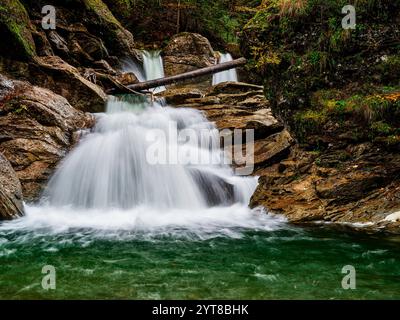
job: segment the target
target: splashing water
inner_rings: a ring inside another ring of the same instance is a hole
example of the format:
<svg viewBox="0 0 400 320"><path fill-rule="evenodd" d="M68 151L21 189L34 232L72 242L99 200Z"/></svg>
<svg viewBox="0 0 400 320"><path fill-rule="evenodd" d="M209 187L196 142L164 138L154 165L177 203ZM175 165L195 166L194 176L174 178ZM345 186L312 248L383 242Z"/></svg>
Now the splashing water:
<svg viewBox="0 0 400 320"><path fill-rule="evenodd" d="M216 85L223 82L237 82L238 78L236 69L231 69L229 70L220 72L213 75L212 85ZM227 53L223 54L222 52L219 61L219 63L221 63L233 61L231 54Z"/></svg>

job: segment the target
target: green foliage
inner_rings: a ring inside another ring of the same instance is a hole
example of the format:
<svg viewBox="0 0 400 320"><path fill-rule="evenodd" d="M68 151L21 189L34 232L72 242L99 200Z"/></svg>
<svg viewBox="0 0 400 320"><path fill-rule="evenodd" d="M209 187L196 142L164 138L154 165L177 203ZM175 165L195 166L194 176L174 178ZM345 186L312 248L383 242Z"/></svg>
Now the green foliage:
<svg viewBox="0 0 400 320"><path fill-rule="evenodd" d="M380 73L382 78L386 81L392 84L399 85L400 85L400 55L396 54L398 55L389 55L391 56L382 55L380 63L376 66L376 70Z"/></svg>
<svg viewBox="0 0 400 320"><path fill-rule="evenodd" d="M26 105L22 104L17 106L16 107L13 111L13 113L17 114L21 114L27 111L28 109L28 107Z"/></svg>
<svg viewBox="0 0 400 320"><path fill-rule="evenodd" d="M399 45L396 37L399 33L398 16L400 9L400 3L386 0L265 0L258 8L252 19L246 24L241 37L241 50L249 60L249 69L257 74L264 80L265 92L275 115L284 120L293 135L300 141L314 145L320 140L329 141L336 139L374 139L378 136L398 135L397 131L390 131L389 128L398 128L400 124L399 97L400 66ZM344 30L341 23L344 16L341 12L343 5L355 4L357 12L357 22L356 29ZM368 132L372 132L372 136L368 137Z"/></svg>
<svg viewBox="0 0 400 320"><path fill-rule="evenodd" d="M307 110L305 111L299 112L295 114L295 129L298 137L301 142L304 140L307 135L314 134L318 133L321 130L328 119L327 116L327 112L324 110Z"/></svg>
<svg viewBox="0 0 400 320"><path fill-rule="evenodd" d="M294 129L300 141L304 141L307 136L320 134L326 127L333 128L338 131L352 129L354 140L365 139L375 140L378 137L386 137L400 133L400 88L379 87L374 89L374 94L357 94L346 96L345 92L338 90L320 90L313 94L311 104L311 108L297 112L294 116Z"/></svg>
<svg viewBox="0 0 400 320"><path fill-rule="evenodd" d="M372 132L377 135L389 135L393 131L392 127L388 124L382 121L380 121L372 123L371 128Z"/></svg>
<svg viewBox="0 0 400 320"><path fill-rule="evenodd" d="M161 42L173 36L178 30L181 32L197 32L209 38L211 42L217 43L237 43L238 39L238 33L254 13L254 8L260 4L261 0L187 0L104 0L110 9L135 36L141 40L147 42L151 41L156 42Z"/></svg>

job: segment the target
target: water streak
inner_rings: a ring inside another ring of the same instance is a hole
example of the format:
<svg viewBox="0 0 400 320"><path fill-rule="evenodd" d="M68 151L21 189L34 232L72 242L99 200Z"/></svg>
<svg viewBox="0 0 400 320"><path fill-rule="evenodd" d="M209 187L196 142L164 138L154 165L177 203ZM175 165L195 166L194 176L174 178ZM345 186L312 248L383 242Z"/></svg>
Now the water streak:
<svg viewBox="0 0 400 320"><path fill-rule="evenodd" d="M236 69L232 69L224 71L214 74L213 76L212 85L216 85L223 82L237 82L238 78ZM233 61L231 54L227 53L221 53L220 56L219 63L221 63Z"/></svg>

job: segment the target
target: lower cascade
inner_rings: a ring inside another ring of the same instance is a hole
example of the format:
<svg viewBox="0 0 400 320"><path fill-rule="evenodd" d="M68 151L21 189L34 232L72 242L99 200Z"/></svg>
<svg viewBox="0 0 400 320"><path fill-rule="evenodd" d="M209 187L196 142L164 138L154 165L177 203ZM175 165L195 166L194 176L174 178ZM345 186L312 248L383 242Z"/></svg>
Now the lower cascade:
<svg viewBox="0 0 400 320"><path fill-rule="evenodd" d="M84 135L79 143L62 162L49 182L39 205L27 206L27 216L10 224L34 229L49 227L58 231L80 228L98 230L126 230L138 232L145 232L146 236L158 235L162 232L176 232L176 228L187 231L192 235L210 236L224 234L230 236L235 235L237 228L269 229L281 223L282 219L274 218L265 214L262 210L252 210L248 208L249 200L257 185L257 177L236 177L232 168L224 163L224 154L217 145L219 134L215 127L197 110L164 106L159 102L150 102L145 98L128 96L124 98L111 97L108 102L106 113L97 115L97 123L93 131ZM149 163L148 153L155 141L149 140L155 130L167 138L157 144L168 152L176 150L178 157L191 151L211 160L211 163ZM198 140L182 141L175 139L172 128L176 128L178 133L189 130L197 134ZM205 139L201 132L211 132Z"/></svg>
<svg viewBox="0 0 400 320"><path fill-rule="evenodd" d="M79 145L64 161L50 182L45 196L51 205L85 208L118 208L129 209L141 205L162 209L167 208L205 209L208 205L225 205L235 203L247 204L256 186L256 178L236 178L229 167L222 164L223 155L220 149L214 147L219 139L218 135L211 136L209 141L199 141L195 144L176 141L171 135L170 128L176 127L178 131L193 130L201 138L201 130L214 131L215 127L203 117L201 113L195 110L164 107L157 103L152 106L143 102L132 102L111 98L108 104L106 114L100 115L93 133L88 134ZM177 154L181 154L194 148L203 148L197 154L206 153L208 159L217 165L201 165L173 163L159 164L151 164L146 156L152 143L148 139L154 129L160 130L169 138L165 150L172 152L175 143Z"/></svg>

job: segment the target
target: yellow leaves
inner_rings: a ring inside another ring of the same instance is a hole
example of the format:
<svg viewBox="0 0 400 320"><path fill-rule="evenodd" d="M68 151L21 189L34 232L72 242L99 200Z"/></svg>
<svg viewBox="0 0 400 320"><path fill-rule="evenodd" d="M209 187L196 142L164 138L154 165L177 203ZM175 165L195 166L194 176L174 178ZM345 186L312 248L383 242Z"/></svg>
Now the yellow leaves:
<svg viewBox="0 0 400 320"><path fill-rule="evenodd" d="M400 100L400 92L397 92L388 94L382 96L383 99L388 100L391 102L396 102Z"/></svg>
<svg viewBox="0 0 400 320"><path fill-rule="evenodd" d="M259 47L253 46L251 49L252 55L256 63L255 65L257 69L261 71L265 70L268 65L278 65L280 64L282 60L278 54L270 49L268 46Z"/></svg>
<svg viewBox="0 0 400 320"><path fill-rule="evenodd" d="M257 63L258 67L263 67L269 64L279 65L281 61L281 60L277 54L273 52L267 52L267 53L260 56Z"/></svg>
<svg viewBox="0 0 400 320"><path fill-rule="evenodd" d="M301 14L304 13L308 3L308 0L280 0L279 3L280 11L280 15L283 16L296 16Z"/></svg>
<svg viewBox="0 0 400 320"><path fill-rule="evenodd" d="M257 12L257 9L255 8L253 8L245 6L235 6L234 9L235 12L240 13L253 13L253 14Z"/></svg>
<svg viewBox="0 0 400 320"><path fill-rule="evenodd" d="M331 111L335 109L336 105L336 100L329 100L325 102L325 105L327 109Z"/></svg>

